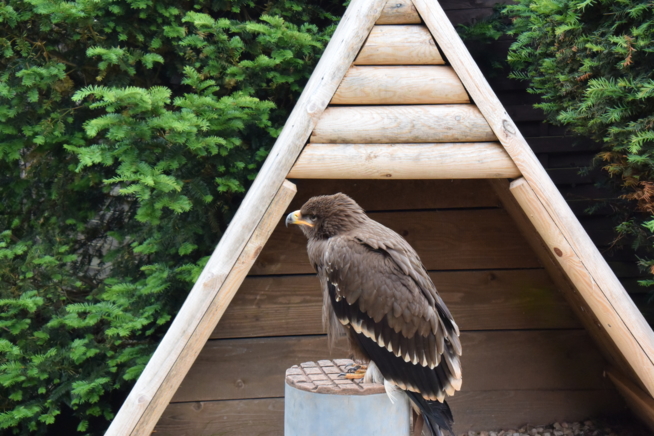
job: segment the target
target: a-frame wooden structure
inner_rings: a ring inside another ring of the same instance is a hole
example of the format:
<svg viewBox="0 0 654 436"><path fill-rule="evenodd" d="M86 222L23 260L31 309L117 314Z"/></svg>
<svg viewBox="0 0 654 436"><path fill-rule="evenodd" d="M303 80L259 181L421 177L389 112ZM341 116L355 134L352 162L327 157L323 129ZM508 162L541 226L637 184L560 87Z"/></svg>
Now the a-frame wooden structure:
<svg viewBox="0 0 654 436"><path fill-rule="evenodd" d="M550 179L479 70L436 0L352 0L345 14L276 143L249 192L172 325L106 434L112 436L149 435L295 195L296 189L286 178L364 179L488 179L501 202L610 365L607 374L635 412L654 429L654 334L643 318Z"/></svg>

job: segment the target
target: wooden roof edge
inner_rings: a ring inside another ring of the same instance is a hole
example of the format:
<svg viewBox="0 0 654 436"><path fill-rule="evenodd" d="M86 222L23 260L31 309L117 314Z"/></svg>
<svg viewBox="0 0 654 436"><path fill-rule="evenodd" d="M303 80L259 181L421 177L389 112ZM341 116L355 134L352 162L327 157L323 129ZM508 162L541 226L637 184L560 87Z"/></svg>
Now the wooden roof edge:
<svg viewBox="0 0 654 436"><path fill-rule="evenodd" d="M650 394L654 396L654 333L594 244L591 240L514 123L484 77L438 2L431 0L412 0L416 8L452 67L456 71L464 86L498 138L519 169L531 189L578 257L594 281L606 304L605 310L612 311L614 315L627 325L631 333L630 337L616 343ZM604 327L612 339L616 340L614 326L605 323Z"/></svg>
<svg viewBox="0 0 654 436"><path fill-rule="evenodd" d="M219 319L215 319L214 325L201 331L196 328L208 310L211 302L222 289L228 277L283 184L287 175L308 139L318 119L328 104L385 6L387 0L352 0L270 153L226 231L168 331L105 434L107 436L143 436L151 434L158 420ZM184 365L179 366L180 356L193 356L184 360ZM205 333L207 338L198 341L198 335ZM285 208L276 212L278 220Z"/></svg>

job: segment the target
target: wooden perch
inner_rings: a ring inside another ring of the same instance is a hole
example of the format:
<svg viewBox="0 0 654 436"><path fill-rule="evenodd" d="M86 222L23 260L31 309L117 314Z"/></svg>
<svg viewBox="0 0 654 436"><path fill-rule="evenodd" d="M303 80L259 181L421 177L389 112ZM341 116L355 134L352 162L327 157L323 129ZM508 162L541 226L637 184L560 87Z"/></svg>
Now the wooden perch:
<svg viewBox="0 0 654 436"><path fill-rule="evenodd" d="M376 24L414 24L421 23L421 20L411 0L388 0L379 19L377 20Z"/></svg>
<svg viewBox="0 0 654 436"><path fill-rule="evenodd" d="M310 143L411 143L496 141L496 137L475 105L457 105L384 106L338 107L330 107L326 109L313 132Z"/></svg>
<svg viewBox="0 0 654 436"><path fill-rule="evenodd" d="M551 217L530 185L523 177L511 183L510 190L535 228L541 236L556 260L614 342L645 385L649 387L654 386L654 367L640 347L638 342L646 342L647 337L641 337L639 331L633 329L633 323L627 324L624 320L633 320L642 315L629 296L623 288L608 290L599 286L597 279L599 266L592 262L590 256L574 248Z"/></svg>
<svg viewBox="0 0 654 436"><path fill-rule="evenodd" d="M339 179L435 179L514 178L520 175L518 169L499 143L493 142L473 143L407 144L309 144L305 148L287 177L292 178Z"/></svg>
<svg viewBox="0 0 654 436"><path fill-rule="evenodd" d="M451 68L446 66L365 66L350 68L330 104L358 105L363 104L377 105L400 104L446 104L469 103L469 97L457 76Z"/></svg>
<svg viewBox="0 0 654 436"><path fill-rule="evenodd" d="M374 27L360 53L354 62L355 65L436 65L445 63L428 29L422 25L386 25Z"/></svg>

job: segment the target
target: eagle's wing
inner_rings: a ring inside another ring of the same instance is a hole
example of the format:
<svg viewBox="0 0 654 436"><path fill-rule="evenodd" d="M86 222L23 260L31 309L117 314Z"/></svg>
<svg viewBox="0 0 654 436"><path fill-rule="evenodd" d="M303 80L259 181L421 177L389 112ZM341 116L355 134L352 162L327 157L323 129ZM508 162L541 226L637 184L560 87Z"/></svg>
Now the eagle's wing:
<svg viewBox="0 0 654 436"><path fill-rule="evenodd" d="M335 316L341 324L351 327L356 333L359 344L377 365L385 378L404 389L420 393L427 399L443 401L445 395L452 395L461 385L460 345L458 328L417 255L407 242L396 233L370 219L363 229L335 237L309 248L309 254L332 304Z"/></svg>

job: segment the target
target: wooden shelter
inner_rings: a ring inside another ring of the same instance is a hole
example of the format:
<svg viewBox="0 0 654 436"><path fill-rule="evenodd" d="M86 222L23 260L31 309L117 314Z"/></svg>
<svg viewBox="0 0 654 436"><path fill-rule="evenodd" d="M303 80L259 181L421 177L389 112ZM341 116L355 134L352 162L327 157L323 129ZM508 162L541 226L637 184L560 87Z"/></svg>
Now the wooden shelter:
<svg viewBox="0 0 654 436"><path fill-rule="evenodd" d="M448 400L454 412L457 432L577 419L619 410L624 404L615 387L635 412L654 429L654 334L589 238L485 80L436 0L353 0L262 169L190 295L108 431L111 436L149 435L156 426L157 435L280 434L283 420L283 380L285 368L304 361L346 356L342 348L329 355L320 319L321 292L306 257L304 236L282 226L282 216L314 195L342 191L353 197L377 220L401 233L417 250L462 330L464 382L462 391Z"/></svg>

